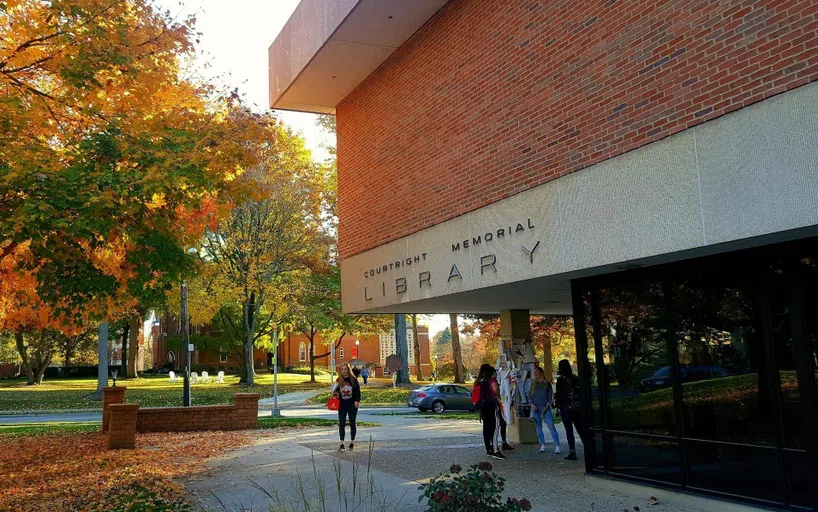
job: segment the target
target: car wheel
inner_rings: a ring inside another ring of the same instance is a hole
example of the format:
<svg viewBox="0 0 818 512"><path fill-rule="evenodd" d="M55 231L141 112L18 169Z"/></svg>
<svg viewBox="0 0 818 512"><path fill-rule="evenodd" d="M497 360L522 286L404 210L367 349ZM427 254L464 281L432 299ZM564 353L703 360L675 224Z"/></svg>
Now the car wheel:
<svg viewBox="0 0 818 512"><path fill-rule="evenodd" d="M435 403L434 401L432 408L434 412L439 414L445 412L446 408L445 404L441 401L436 401Z"/></svg>
<svg viewBox="0 0 818 512"><path fill-rule="evenodd" d="M422 407L418 407L419 411L422 412L426 412L430 409Z"/></svg>

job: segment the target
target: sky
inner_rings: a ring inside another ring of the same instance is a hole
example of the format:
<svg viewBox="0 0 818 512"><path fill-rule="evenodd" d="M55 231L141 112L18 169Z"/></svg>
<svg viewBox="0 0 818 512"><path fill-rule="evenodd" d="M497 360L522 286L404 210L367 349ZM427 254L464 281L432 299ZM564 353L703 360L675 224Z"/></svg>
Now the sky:
<svg viewBox="0 0 818 512"><path fill-rule="evenodd" d="M154 0L156 5L181 19L189 15L196 16L196 30L201 33L195 65L199 74L231 88L238 88L249 104L254 105L260 110L268 109L268 69L267 50L298 4L299 0ZM320 161L328 156L322 145L334 142L331 136L316 125L316 115L296 112L277 111L279 118L296 132L302 135L315 160ZM422 321L429 327L431 336L449 326L449 315L432 315Z"/></svg>

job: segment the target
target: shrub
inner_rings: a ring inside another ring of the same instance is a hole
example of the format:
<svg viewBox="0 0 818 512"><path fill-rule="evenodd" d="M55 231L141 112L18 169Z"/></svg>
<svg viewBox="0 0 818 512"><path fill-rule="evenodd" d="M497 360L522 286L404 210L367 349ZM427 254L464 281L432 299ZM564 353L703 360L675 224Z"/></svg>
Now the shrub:
<svg viewBox="0 0 818 512"><path fill-rule="evenodd" d="M428 512L459 512L463 511L478 512L517 512L531 510L531 503L526 499L507 498L504 502L502 496L505 480L493 473L491 464L487 462L473 465L464 473L458 464L451 465L449 474L441 474L420 487L424 494L419 500L427 497L429 507Z"/></svg>

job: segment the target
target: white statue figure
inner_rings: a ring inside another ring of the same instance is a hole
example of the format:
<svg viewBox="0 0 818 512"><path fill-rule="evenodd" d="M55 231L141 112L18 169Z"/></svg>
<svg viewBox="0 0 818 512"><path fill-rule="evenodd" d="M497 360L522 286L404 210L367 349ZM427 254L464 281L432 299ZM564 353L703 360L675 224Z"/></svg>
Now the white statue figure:
<svg viewBox="0 0 818 512"><path fill-rule="evenodd" d="M516 373L513 361L508 361L505 357L501 355L497 367L497 378L500 389L500 398L503 405L503 417L507 424L511 424L513 420L512 409L512 401L516 380Z"/></svg>

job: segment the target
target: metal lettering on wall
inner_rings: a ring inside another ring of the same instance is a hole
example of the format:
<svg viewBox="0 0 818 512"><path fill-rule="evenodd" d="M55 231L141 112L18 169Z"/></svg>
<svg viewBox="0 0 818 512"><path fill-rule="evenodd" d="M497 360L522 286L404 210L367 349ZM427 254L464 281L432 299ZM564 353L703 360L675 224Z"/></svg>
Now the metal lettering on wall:
<svg viewBox="0 0 818 512"><path fill-rule="evenodd" d="M465 249L475 249L479 246L485 246L490 249L489 245L511 240L515 235L519 235L536 228L529 217L525 222L521 222L476 236L461 240L451 244L451 252L458 252ZM444 283L448 284L453 280L460 280L464 279L462 274L456 263L453 263L445 280L433 275L432 271L425 269L418 271L416 280L402 276L394 279L395 295L402 295L409 291L410 286L416 286L420 289L433 288ZM364 272L364 279L375 279L393 270L408 269L414 265L416 269L426 261L428 252L424 252L414 256L393 261L368 270ZM476 257L476 263L479 269L479 276L498 272L498 265L505 263L500 261L495 253L487 252ZM379 289L383 297L387 297L387 280L378 281L374 282L363 287L365 301L371 301L375 298L374 294ZM540 245L540 241L536 240L533 244L521 245L521 256L533 265L536 252Z"/></svg>

